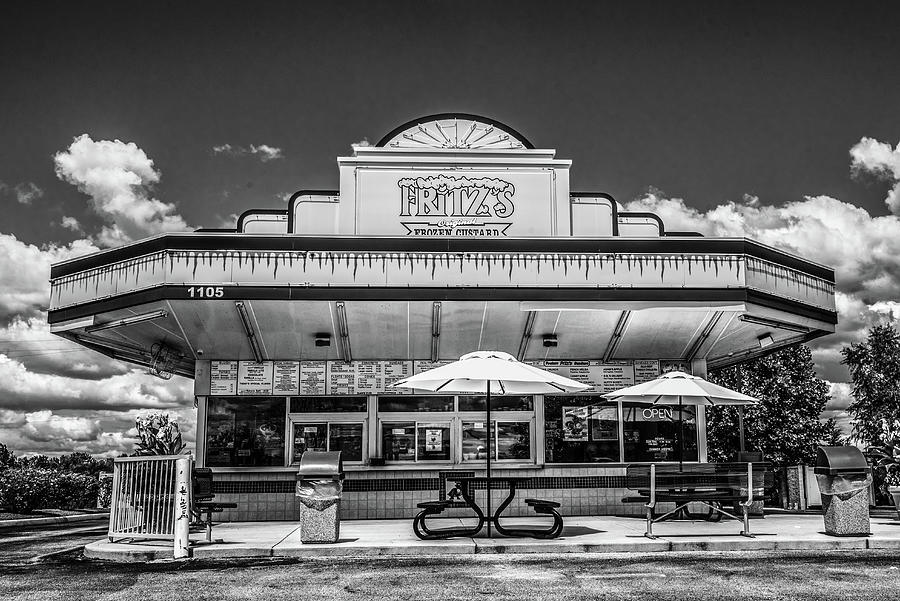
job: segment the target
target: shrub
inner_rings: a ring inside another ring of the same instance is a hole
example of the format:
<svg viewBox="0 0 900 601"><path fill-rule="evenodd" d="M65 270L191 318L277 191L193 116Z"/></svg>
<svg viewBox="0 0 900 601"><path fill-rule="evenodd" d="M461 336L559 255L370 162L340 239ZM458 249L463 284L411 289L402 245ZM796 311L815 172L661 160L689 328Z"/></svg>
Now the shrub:
<svg viewBox="0 0 900 601"><path fill-rule="evenodd" d="M76 509L81 508L90 508L96 506L99 484L96 478L90 475L64 472L48 469L24 467L8 469L0 473L0 506L16 513L28 513L40 508Z"/></svg>

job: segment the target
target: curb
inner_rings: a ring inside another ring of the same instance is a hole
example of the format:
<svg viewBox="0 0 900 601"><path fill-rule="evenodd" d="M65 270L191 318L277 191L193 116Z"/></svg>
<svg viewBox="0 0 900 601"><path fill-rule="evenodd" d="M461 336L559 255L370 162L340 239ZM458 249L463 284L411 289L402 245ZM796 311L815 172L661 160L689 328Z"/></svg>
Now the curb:
<svg viewBox="0 0 900 601"><path fill-rule="evenodd" d="M31 518L8 520L0 521L0 531L18 528L33 526L54 525L90 521L109 520L109 513L97 513L95 514L82 514L67 516L56 516L37 518Z"/></svg>

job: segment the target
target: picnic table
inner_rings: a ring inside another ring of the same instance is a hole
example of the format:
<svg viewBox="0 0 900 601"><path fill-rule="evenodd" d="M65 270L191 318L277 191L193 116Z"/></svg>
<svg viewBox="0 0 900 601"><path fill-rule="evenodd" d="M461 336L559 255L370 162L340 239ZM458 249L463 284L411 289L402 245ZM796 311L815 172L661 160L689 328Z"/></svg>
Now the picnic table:
<svg viewBox="0 0 900 601"><path fill-rule="evenodd" d="M562 533L563 520L557 509L561 506L558 502L532 498L523 499L536 513L552 516L553 521L549 528L524 528L505 527L500 521L501 514L509 507L519 488L526 488L534 479L526 477L490 477L490 484L501 484L507 488L508 494L492 516L486 516L474 498L474 488L480 485L487 486L489 479L484 477L460 476L456 477L450 476L446 478L457 485L447 493L448 499L419 503L418 507L423 510L414 518L413 527L415 534L421 539L439 539L460 536L470 537L478 534L489 519L497 532L504 536L544 538L556 538ZM474 527L429 528L425 521L427 517L437 515L459 503L455 499L461 499L462 503L472 509L479 520Z"/></svg>
<svg viewBox="0 0 900 601"><path fill-rule="evenodd" d="M772 487L774 476L768 464L756 464L749 462L732 463L705 463L680 466L671 464L629 465L626 469L626 487L637 492L637 496L625 497L623 503L645 503L647 526L645 537L654 538L652 527L654 523L681 515L693 519L697 517L688 508L689 503L700 503L709 509L705 519L716 520L725 517L743 522L742 536L754 537L750 531L749 510L755 500L761 500L766 491ZM658 502L675 502L675 508L659 517L654 513ZM725 505L735 506L735 513L742 513L741 518L723 509Z"/></svg>

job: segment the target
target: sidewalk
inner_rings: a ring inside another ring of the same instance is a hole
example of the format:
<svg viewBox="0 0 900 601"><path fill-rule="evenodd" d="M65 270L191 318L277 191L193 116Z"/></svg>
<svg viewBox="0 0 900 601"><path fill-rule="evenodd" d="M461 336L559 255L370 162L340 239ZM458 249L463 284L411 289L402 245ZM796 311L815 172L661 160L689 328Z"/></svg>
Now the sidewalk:
<svg viewBox="0 0 900 601"><path fill-rule="evenodd" d="M203 543L203 533L192 534L191 538L198 543L193 549L193 558L362 556L515 553L597 553L698 551L889 549L900 549L900 521L887 517L871 517L872 536L836 537L825 535L822 515L777 514L751 520L751 530L757 538L740 537L741 523L731 520L715 523L700 521L663 522L654 525L655 541L644 537L645 522L641 518L605 516L567 516L562 537L550 540L499 537L490 539L482 537L424 541L412 534L411 520L355 520L342 522L340 542L333 544L301 544L299 524L292 522L235 522L214 526L213 537L219 542ZM85 555L91 558L125 562L172 559L172 543L157 541L110 543L105 539L86 546ZM535 523L531 518L511 518L510 523ZM459 519L446 519L444 525L460 524Z"/></svg>

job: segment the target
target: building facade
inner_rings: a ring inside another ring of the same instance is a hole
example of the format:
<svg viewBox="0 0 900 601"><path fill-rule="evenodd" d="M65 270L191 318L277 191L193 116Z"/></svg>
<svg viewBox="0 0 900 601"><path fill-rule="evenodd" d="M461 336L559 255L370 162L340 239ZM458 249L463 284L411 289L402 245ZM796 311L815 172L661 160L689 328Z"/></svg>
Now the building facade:
<svg viewBox="0 0 900 601"><path fill-rule="evenodd" d="M570 191L570 161L556 158L554 150L538 149L512 128L480 116L449 114L421 118L398 127L376 145L354 147L352 156L338 158L340 190L296 192L284 210L247 210L233 229L165 234L52 266L51 331L115 358L145 366L162 378L177 374L192 378L198 411L197 463L215 470L217 499L239 503L224 520L295 520L299 510L293 494L296 465L304 449L342 450L346 473L344 515L350 518L412 517L416 503L444 495L448 473L482 473L487 436L491 436L495 474L534 476L534 495L560 501L566 514L634 514L640 507L622 505L626 463L677 461L676 428L680 418L685 422L684 461L706 461L705 409L650 406L606 401L604 394L678 368L698 375L835 331L834 272L826 267L744 238L707 238L691 232L670 232L656 214L627 212L608 194ZM575 395L498 396L492 400L493 423L484 423L484 398L393 389L392 381L450 361L476 349L504 350L523 360L591 385L588 392Z"/></svg>

